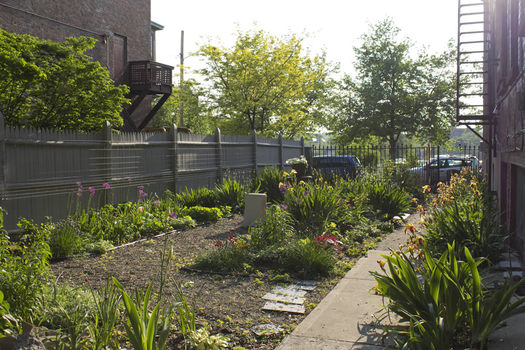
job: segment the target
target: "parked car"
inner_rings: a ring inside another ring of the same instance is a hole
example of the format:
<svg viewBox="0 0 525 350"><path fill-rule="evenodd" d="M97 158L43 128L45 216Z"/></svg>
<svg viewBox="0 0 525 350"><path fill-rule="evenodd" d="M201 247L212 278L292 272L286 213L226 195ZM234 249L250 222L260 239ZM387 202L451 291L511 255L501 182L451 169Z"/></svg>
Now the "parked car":
<svg viewBox="0 0 525 350"><path fill-rule="evenodd" d="M335 175L347 178L354 178L358 175L361 170L361 164L359 160L356 156L352 155L331 155L329 156L314 156L312 159L312 168L315 169L323 174L323 176L333 176Z"/></svg>
<svg viewBox="0 0 525 350"><path fill-rule="evenodd" d="M459 173L462 169L467 168L475 170L479 170L481 166L480 161L474 156L459 156L441 155L439 158L439 167L437 158L433 158L426 164L419 167L411 168L410 172L414 174L419 175L424 179L425 183L436 183L440 181L444 182L450 180L453 173Z"/></svg>

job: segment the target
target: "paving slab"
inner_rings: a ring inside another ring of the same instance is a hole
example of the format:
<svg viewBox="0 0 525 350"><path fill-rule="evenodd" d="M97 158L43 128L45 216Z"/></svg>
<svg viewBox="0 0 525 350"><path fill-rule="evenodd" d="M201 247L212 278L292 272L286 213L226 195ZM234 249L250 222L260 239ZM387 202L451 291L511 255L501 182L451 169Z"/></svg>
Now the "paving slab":
<svg viewBox="0 0 525 350"><path fill-rule="evenodd" d="M525 319L525 314L519 314L507 319L503 324L504 326L495 331L489 338L488 348L492 350L521 350L525 348L525 335L524 331Z"/></svg>
<svg viewBox="0 0 525 350"><path fill-rule="evenodd" d="M263 307L262 310L271 311L276 311L294 313L304 314L305 312L305 306L303 305L293 304L289 304L277 302L266 302Z"/></svg>
<svg viewBox="0 0 525 350"><path fill-rule="evenodd" d="M305 350L347 350L351 349L368 350L379 350L384 348L382 347L373 345L356 343L343 341L321 339L317 338L298 336L292 334L285 338L281 344L275 349L278 350L284 349Z"/></svg>
<svg viewBox="0 0 525 350"><path fill-rule="evenodd" d="M279 302L291 304L304 304L305 300L304 297L298 297L290 295L274 293L266 293L262 298L266 300Z"/></svg>
<svg viewBox="0 0 525 350"><path fill-rule="evenodd" d="M380 250L368 250L366 258L361 258L343 278L344 279L362 279L373 280L375 281L373 277L370 273L370 271L381 271L379 266L377 262L379 260L385 260L385 258L381 256L390 254L388 251Z"/></svg>
<svg viewBox="0 0 525 350"><path fill-rule="evenodd" d="M307 291L296 288L292 286L282 287L279 286L272 289L272 293L278 294L287 295L295 297L304 297L307 293Z"/></svg>

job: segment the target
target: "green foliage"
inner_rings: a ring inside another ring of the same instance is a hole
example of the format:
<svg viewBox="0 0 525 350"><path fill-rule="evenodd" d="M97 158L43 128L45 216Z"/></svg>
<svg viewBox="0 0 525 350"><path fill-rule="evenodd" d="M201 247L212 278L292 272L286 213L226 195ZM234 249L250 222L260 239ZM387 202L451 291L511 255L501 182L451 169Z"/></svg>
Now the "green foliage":
<svg viewBox="0 0 525 350"><path fill-rule="evenodd" d="M96 305L95 320L90 324L89 328L90 336L93 342L93 350L102 350L107 348L108 346L113 349L118 347L118 340L112 337L114 330L120 319L120 312L121 296L112 281L108 279L105 288L100 292L93 292L93 298Z"/></svg>
<svg viewBox="0 0 525 350"><path fill-rule="evenodd" d="M76 222L70 219L68 219L58 223L51 229L49 242L52 258L58 259L67 257L79 253L82 247L83 243L81 236L80 225Z"/></svg>
<svg viewBox="0 0 525 350"><path fill-rule="evenodd" d="M194 206L184 210L185 213L196 221L202 223L212 223L217 222L221 218L223 214L219 208L211 208L199 206Z"/></svg>
<svg viewBox="0 0 525 350"><path fill-rule="evenodd" d="M216 115L221 116L220 127L225 134L239 134L250 135L254 129L263 136L274 137L281 131L285 137L292 138L311 132L328 113L326 105L329 105L332 82L327 76L333 69L327 61L324 54L313 57L304 54L301 39L294 35L279 39L259 29L246 32L238 32L235 45L231 48L222 48L209 44L203 45L198 53L207 60L207 67L200 72L210 84L210 98L216 107Z"/></svg>
<svg viewBox="0 0 525 350"><path fill-rule="evenodd" d="M187 342L192 349L207 350L211 350L228 349L228 344L229 338L225 336L217 334L215 335L210 335L208 330L204 327L197 330L190 332L187 339Z"/></svg>
<svg viewBox="0 0 525 350"><path fill-rule="evenodd" d="M330 222L335 221L342 215L342 211L346 210L345 206L341 204L341 196L339 190L321 182L315 184L307 184L309 183L300 184L288 189L285 195L284 203L294 220L294 226L297 233L305 238L309 236L312 238L322 233Z"/></svg>
<svg viewBox="0 0 525 350"><path fill-rule="evenodd" d="M267 193L267 201L273 203L278 203L282 202L284 198L284 194L279 190L279 184L285 182L286 179L282 171L275 167L265 167L263 171L256 177L252 181L250 187L250 191L252 192L256 191L260 193Z"/></svg>
<svg viewBox="0 0 525 350"><path fill-rule="evenodd" d="M229 178L224 179L222 184L216 186L215 192L218 204L220 205L232 207L234 212L241 212L244 208L244 200L246 191L245 186L234 180Z"/></svg>
<svg viewBox="0 0 525 350"><path fill-rule="evenodd" d="M175 194L176 201L182 206L189 207L197 206L212 207L217 206L217 195L216 191L203 187L197 190L191 189L187 189L184 192Z"/></svg>
<svg viewBox="0 0 525 350"><path fill-rule="evenodd" d="M301 278L307 279L312 278L317 278L321 276L327 276L333 269L336 263L336 259L332 248L327 248L313 241L309 238L303 238L305 239L295 240L286 245L280 257L280 265L288 271L294 272Z"/></svg>
<svg viewBox="0 0 525 350"><path fill-rule="evenodd" d="M267 208L266 217L256 222L254 226L250 227L249 231L250 239L250 247L256 250L264 249L270 246L277 245L292 237L294 233L293 220L289 212L282 209L280 206L274 205Z"/></svg>
<svg viewBox="0 0 525 350"><path fill-rule="evenodd" d="M183 119L184 127L188 128L193 132L199 134L212 134L216 126L208 104L205 99L205 91L196 80L189 79L184 81L184 88L182 89L177 85L172 87L172 93L166 102L165 102L152 120L152 126L157 127L169 127L174 124L180 127L180 103L183 102Z"/></svg>
<svg viewBox="0 0 525 350"><path fill-rule="evenodd" d="M7 233L2 229L3 225L3 211L0 210L0 267L0 289L4 294L5 301L10 305L12 314L19 316L22 320L31 321L35 316L35 312L34 307L37 299L41 294L44 286L49 280L50 276L50 272L48 260L50 256L50 251L48 243L48 237L49 233L46 229L41 229L26 220L21 220L18 225L22 230L21 239L17 242L10 242Z"/></svg>
<svg viewBox="0 0 525 350"><path fill-rule="evenodd" d="M409 328L395 328L406 349L433 349L438 350L464 347L469 345L473 348L486 348L487 338L500 322L515 314L525 312L525 297L516 301L512 300L515 291L525 280L513 284L506 282L502 289L489 289L483 285L478 269L479 261L475 261L466 247L464 251L465 261L458 260L453 245L437 259L426 255L420 266L406 253L393 253L389 256L385 256L387 269L382 268L384 273L372 273L378 284L378 291L390 299L388 309L400 316L401 320L409 323Z"/></svg>
<svg viewBox="0 0 525 350"><path fill-rule="evenodd" d="M84 131L101 130L106 120L117 127L123 124L120 114L123 104L130 102L123 96L129 91L125 85L115 86L107 70L84 53L94 47L95 39L86 37L76 38L68 38L62 43L41 40L35 37L9 33L0 29L0 109L5 116L7 125L15 125Z"/></svg>
<svg viewBox="0 0 525 350"><path fill-rule="evenodd" d="M384 182L380 183L372 184L368 190L368 200L374 211L378 212L379 216L385 219L391 219L395 216L406 212L410 208L411 200L409 196L402 188L393 186L389 183Z"/></svg>
<svg viewBox="0 0 525 350"><path fill-rule="evenodd" d="M20 328L18 324L18 320L10 313L10 307L8 303L4 298L4 294L0 291L0 337L16 334L20 332Z"/></svg>
<svg viewBox="0 0 525 350"><path fill-rule="evenodd" d="M455 54L452 48L440 55L430 55L425 52L418 52L416 57L411 51L412 43L406 39L398 39L399 30L389 18L371 26L369 33L362 35L362 46L355 48L357 77L353 78L347 76L344 83L346 92L344 113L335 121L333 131L337 130L338 137L341 142L367 138L371 135L389 143L393 150L402 133L410 137L414 136L423 137L436 143L442 143L448 139L455 109L455 78L453 66ZM391 158L394 159L395 155L391 153Z"/></svg>
<svg viewBox="0 0 525 350"><path fill-rule="evenodd" d="M251 257L247 248L237 244L233 244L227 243L219 246L203 255L196 258L193 267L201 270L225 272L240 271L244 270L246 262L250 261Z"/></svg>
<svg viewBox="0 0 525 350"><path fill-rule="evenodd" d="M150 283L145 293L142 293L137 290L135 292L135 301L128 295L121 284L117 279L113 278L113 282L121 292L124 305L128 318L125 326L126 336L135 350L165 350L170 330L170 324L173 317L173 308L161 308L160 302L156 304L151 312L148 310L151 293L152 283Z"/></svg>
<svg viewBox="0 0 525 350"><path fill-rule="evenodd" d="M38 300L39 319L38 324L47 328L60 330L57 339L57 347L64 346L71 349L82 349L86 347L90 344L89 328L95 314L96 307L90 292L81 288L72 288L65 284L61 285L54 283L45 287L41 296Z"/></svg>

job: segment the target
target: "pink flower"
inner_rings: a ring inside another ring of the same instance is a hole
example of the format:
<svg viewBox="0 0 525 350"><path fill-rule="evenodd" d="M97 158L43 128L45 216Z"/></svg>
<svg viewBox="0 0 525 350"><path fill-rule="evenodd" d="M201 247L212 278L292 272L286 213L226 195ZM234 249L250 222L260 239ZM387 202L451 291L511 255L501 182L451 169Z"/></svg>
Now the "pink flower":
<svg viewBox="0 0 525 350"><path fill-rule="evenodd" d="M80 189L76 192L76 196L81 197L82 195L82 191Z"/></svg>
<svg viewBox="0 0 525 350"><path fill-rule="evenodd" d="M171 212L169 215L170 218L175 219L177 218L177 213L175 212Z"/></svg>
<svg viewBox="0 0 525 350"><path fill-rule="evenodd" d="M82 182L76 182L76 184L79 190L82 190L83 188L82 184L80 183Z"/></svg>
<svg viewBox="0 0 525 350"><path fill-rule="evenodd" d="M149 195L141 189L139 189L139 197L145 197Z"/></svg>
<svg viewBox="0 0 525 350"><path fill-rule="evenodd" d="M90 196L93 197L95 194L95 188L91 186L92 187L88 187L88 191L90 192Z"/></svg>
<svg viewBox="0 0 525 350"><path fill-rule="evenodd" d="M156 200L156 202L155 200L153 204L156 206L160 206L160 204L161 204L159 200Z"/></svg>
<svg viewBox="0 0 525 350"><path fill-rule="evenodd" d="M103 189L109 190L111 187L109 184L110 183L105 182L107 183L103 183L102 185Z"/></svg>
<svg viewBox="0 0 525 350"><path fill-rule="evenodd" d="M133 182L133 179L132 178L128 178L127 182L128 180L128 184L129 183Z"/></svg>
<svg viewBox="0 0 525 350"><path fill-rule="evenodd" d="M139 208L138 206L138 211L141 212L143 212L144 208L145 207L140 206Z"/></svg>
<svg viewBox="0 0 525 350"><path fill-rule="evenodd" d="M138 188L137 189L140 191L142 191L144 188L144 186L140 185L136 187Z"/></svg>
<svg viewBox="0 0 525 350"><path fill-rule="evenodd" d="M283 210L287 210L288 208L289 207L285 204L282 204L281 207Z"/></svg>
<svg viewBox="0 0 525 350"><path fill-rule="evenodd" d="M302 199L301 198L297 198L296 202L298 203L296 204L302 204Z"/></svg>

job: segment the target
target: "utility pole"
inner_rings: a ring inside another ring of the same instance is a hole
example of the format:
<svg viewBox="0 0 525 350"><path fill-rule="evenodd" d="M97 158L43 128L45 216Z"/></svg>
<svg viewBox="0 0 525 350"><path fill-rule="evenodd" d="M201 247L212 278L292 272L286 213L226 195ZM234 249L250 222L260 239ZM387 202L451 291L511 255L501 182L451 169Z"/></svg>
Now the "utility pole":
<svg viewBox="0 0 525 350"><path fill-rule="evenodd" d="M182 30L181 33L181 40L180 61L180 107L179 105L180 110L179 112L180 116L179 127L184 127L183 115L184 105L184 94L183 90L184 80L184 30Z"/></svg>

